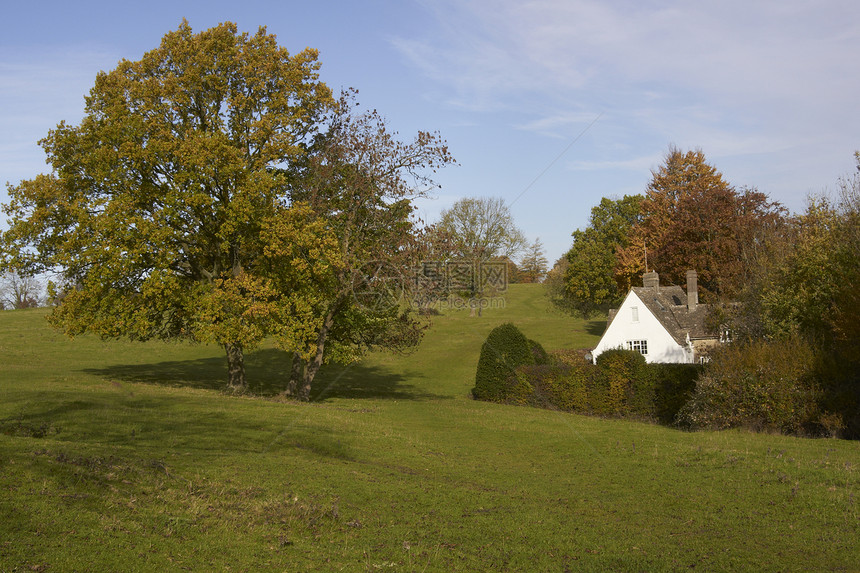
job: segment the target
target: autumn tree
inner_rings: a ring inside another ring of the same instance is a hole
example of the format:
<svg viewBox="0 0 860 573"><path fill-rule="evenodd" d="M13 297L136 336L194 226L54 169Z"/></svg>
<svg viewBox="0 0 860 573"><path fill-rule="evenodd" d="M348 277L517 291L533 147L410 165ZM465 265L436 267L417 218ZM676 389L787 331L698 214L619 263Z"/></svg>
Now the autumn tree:
<svg viewBox="0 0 860 573"><path fill-rule="evenodd" d="M436 224L427 224L420 221L414 230L411 251L414 255L411 274L409 295L411 299L411 304L423 314L428 315L437 313L437 309L433 305L439 301L447 298L449 294L446 272L446 266L454 247L451 236Z"/></svg>
<svg viewBox="0 0 860 573"><path fill-rule="evenodd" d="M855 152L856 170L853 175L839 180L839 198L837 207L840 217L837 239L838 248L835 257L840 270L839 285L836 295L837 304L830 315L834 338L840 346L844 348L850 360L856 365L860 364L860 324L857 319L860 314L860 291L857 287L860 283L860 152Z"/></svg>
<svg viewBox="0 0 860 573"><path fill-rule="evenodd" d="M812 196L804 212L788 219L779 232L767 236L755 269L743 292L741 315L736 317L737 329L749 338L783 339L792 334L799 334L824 344L832 351L838 351L855 362L860 361L860 338L856 317L860 311L860 298L856 286L860 281L860 173L840 181L838 197Z"/></svg>
<svg viewBox="0 0 860 573"><path fill-rule="evenodd" d="M806 420L812 425L803 431L857 438L860 434L860 332L857 319L860 309L860 295L856 286L860 281L860 172L839 182L839 196L812 196L804 211L766 229L744 252L747 268L747 276L736 303L720 307L721 321L732 328L735 342L732 347L715 355L713 364L699 384L687 410L694 423L697 416L709 426L708 417L722 424L734 420L743 425L758 424L747 417L752 413L764 418L781 413L792 424Z"/></svg>
<svg viewBox="0 0 860 573"><path fill-rule="evenodd" d="M121 61L113 71L99 74L87 99L81 125L60 124L41 142L53 171L9 188L10 203L4 206L12 227L2 235L6 263L33 271L52 270L64 273L66 295L49 320L70 335L88 332L135 339L188 338L221 343L227 354L230 387L241 390L245 385L243 352L257 343L267 332L268 308L256 304L272 285L248 273L262 254L261 234L264 222L274 218L288 191L284 168L301 158L320 126L320 118L335 105L329 89L318 78L317 51L307 49L293 56L262 28L254 35L241 33L229 22L195 35L186 21L138 61Z"/></svg>
<svg viewBox="0 0 860 573"><path fill-rule="evenodd" d="M290 177L290 204L263 229L265 249L260 273L270 278L277 292L288 294L275 306L279 326L272 331L279 345L293 354L293 367L287 393L307 400L314 378L324 361L331 358L344 362L354 360L370 348L381 347L396 351L415 347L423 330L408 299L413 267L419 259L412 199L424 195L432 185L429 174L453 161L445 142L436 133L420 132L412 142L403 142L388 130L378 112L357 113L351 99L345 96L323 134L316 140L305 159L295 164Z"/></svg>
<svg viewBox="0 0 860 573"><path fill-rule="evenodd" d="M783 209L764 194L752 189L737 190L724 180L722 174L709 164L701 150L684 152L671 148L663 165L654 171L641 207L641 221L630 230L627 245L618 250L615 276L619 289L625 292L645 272L646 260L648 268L658 270L662 279L673 284L684 284L686 270L695 269L698 273L700 291L706 296L733 298L739 291L745 279L744 248L752 243L763 228L776 224L783 215Z"/></svg>
<svg viewBox="0 0 860 573"><path fill-rule="evenodd" d="M566 254L561 289L554 288L556 305L578 314L588 317L620 303L627 291L619 287L613 274L617 263L617 253L630 245L629 236L632 228L641 221L640 206L643 198L640 194L616 199L603 198L599 204L592 208L588 225L585 229L573 231L573 244Z"/></svg>
<svg viewBox="0 0 860 573"><path fill-rule="evenodd" d="M543 283L545 290L545 294L553 306L569 312L575 312L570 306L566 296L566 289L565 276L569 263L566 256L562 256L554 263L552 268L547 273Z"/></svg>
<svg viewBox="0 0 860 573"><path fill-rule="evenodd" d="M505 265L506 271L505 270L507 284L516 284L526 282L532 282L529 276L524 275L523 270L520 266L508 257L504 256L493 259L494 263L503 264Z"/></svg>
<svg viewBox="0 0 860 573"><path fill-rule="evenodd" d="M527 247L526 251L520 261L518 268L519 282L530 283L540 282L547 273L548 262L546 258L545 251L540 239L536 239L533 243Z"/></svg>

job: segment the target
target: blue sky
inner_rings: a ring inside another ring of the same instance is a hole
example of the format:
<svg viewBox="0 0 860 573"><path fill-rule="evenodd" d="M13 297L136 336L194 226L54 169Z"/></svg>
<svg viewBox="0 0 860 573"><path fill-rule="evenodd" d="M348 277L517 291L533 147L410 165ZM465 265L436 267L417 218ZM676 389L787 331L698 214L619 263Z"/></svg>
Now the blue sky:
<svg viewBox="0 0 860 573"><path fill-rule="evenodd" d="M749 2L740 1L444 0L273 2L174 2L4 2L4 31L0 39L0 182L16 183L48 169L37 141L62 120L77 124L97 71L113 69L121 58L137 60L185 18L198 31L228 20L251 33L263 24L293 53L310 46L320 51L323 79L333 88L356 87L363 105L378 109L405 139L420 129L442 132L459 164L438 174L441 189L419 205L424 218L433 222L441 210L467 195L504 197L528 239L541 238L551 263L569 247L571 231L586 225L590 209L602 198L642 192L671 144L682 149L700 148L733 186L755 186L794 211L802 210L807 194L827 191L854 168L853 151L860 149L860 3L850 0Z"/></svg>

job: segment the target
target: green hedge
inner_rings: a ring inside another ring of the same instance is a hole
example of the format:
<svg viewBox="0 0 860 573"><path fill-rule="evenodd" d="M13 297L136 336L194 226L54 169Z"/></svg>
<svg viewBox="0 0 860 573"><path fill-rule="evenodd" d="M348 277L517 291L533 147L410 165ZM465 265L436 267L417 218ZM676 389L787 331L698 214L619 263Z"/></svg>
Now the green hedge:
<svg viewBox="0 0 860 573"><path fill-rule="evenodd" d="M525 401L531 405L544 408L583 412L588 408L588 388L590 384L591 368L583 362L582 367L569 365L550 364L522 366L517 369L518 379L527 381L532 389L531 395Z"/></svg>
<svg viewBox="0 0 860 573"><path fill-rule="evenodd" d="M475 386L472 390L473 397L481 400L499 402L513 401L520 402L526 400L531 391L531 387L516 375L516 368L523 365L536 364L533 345L513 323L506 323L492 330L482 347L477 367Z"/></svg>
<svg viewBox="0 0 860 573"><path fill-rule="evenodd" d="M652 420L667 424L673 424L679 411L692 394L701 367L695 365L647 364L642 355L635 351L613 350L603 353L594 366L579 351L563 350L547 354L545 360L525 361L511 370L495 366L493 372L497 374L507 373L504 383L496 377L492 387L499 390L491 393L480 389L489 385L476 383L476 389L472 391L476 398L514 404L526 404L538 407L603 416L619 416ZM526 341L532 347L532 357L537 358L539 354L533 341ZM520 354L524 355L522 339L518 339ZM506 340L513 340L512 331L507 334Z"/></svg>
<svg viewBox="0 0 860 573"><path fill-rule="evenodd" d="M653 414L656 420L665 425L670 425L676 423L680 410L690 399L695 389L697 379L703 371L703 366L695 364L649 364L647 368L653 372L654 380L654 409Z"/></svg>
<svg viewBox="0 0 860 573"><path fill-rule="evenodd" d="M821 352L816 346L798 336L778 341L757 341L749 343L724 346L715 353L712 362L698 381L694 393L682 409L680 421L694 428L720 429L738 427L802 435L838 434L842 427L841 421L821 407L824 395L822 391L827 378L822 376Z"/></svg>
<svg viewBox="0 0 860 573"><path fill-rule="evenodd" d="M478 399L540 407L601 416L616 416L651 420L667 425L714 429L741 427L800 435L827 435L853 437L860 435L860 390L856 372L845 373L852 367L827 358L817 346L799 337L726 346L717 350L710 365L670 364L648 364L639 352L617 349L602 353L595 364L588 363L581 352L567 350L548 353L536 342L528 339L512 324L505 324L493 330L482 348L473 395Z"/></svg>
<svg viewBox="0 0 860 573"><path fill-rule="evenodd" d="M534 340L528 339L528 341L532 355L534 359L534 363L538 365L542 365L549 364L550 360L549 355L540 343Z"/></svg>
<svg viewBox="0 0 860 573"><path fill-rule="evenodd" d="M652 417L654 412L654 380L653 371L648 368L644 356L636 351L613 349L602 353L597 360L599 375L595 377L595 383L589 403L592 412L605 415L628 415L633 414L643 417Z"/></svg>

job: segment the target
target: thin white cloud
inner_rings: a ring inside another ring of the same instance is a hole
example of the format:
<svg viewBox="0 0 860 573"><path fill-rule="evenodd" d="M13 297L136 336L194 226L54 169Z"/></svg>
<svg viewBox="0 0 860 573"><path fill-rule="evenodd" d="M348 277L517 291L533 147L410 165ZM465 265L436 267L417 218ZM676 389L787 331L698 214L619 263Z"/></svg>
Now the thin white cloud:
<svg viewBox="0 0 860 573"><path fill-rule="evenodd" d="M568 169L574 171L602 171L607 170L616 171L620 170L625 171L634 171L642 173L646 173L653 169L663 161L663 155L655 154L651 155L619 160L591 161L572 161L567 164Z"/></svg>
<svg viewBox="0 0 860 573"><path fill-rule="evenodd" d="M592 112L562 111L549 116L545 116L522 124L516 125L516 129L527 131L558 138L568 138L571 126L578 126L583 127L595 121L597 115ZM558 132L563 129L564 135Z"/></svg>
<svg viewBox="0 0 860 573"><path fill-rule="evenodd" d="M844 67L844 60L860 48L860 4L844 2L807 3L798 0L764 4L733 1L714 3L663 2L659 8L646 4L584 0L503 1L495 0L451 0L427 4L438 23L426 37L401 40L396 44L407 60L439 81L448 83L458 99L492 109L517 105L521 97L540 92L547 98L564 99L576 94L585 101L601 97L602 93L639 87L644 98L658 91L683 92L710 102L743 105L767 103L791 108L808 103L810 97L843 102L860 88L860 77Z"/></svg>
<svg viewBox="0 0 860 573"><path fill-rule="evenodd" d="M429 34L409 40L422 48L404 58L418 69L433 67L432 78L447 101L469 102L475 111L491 111L515 133L527 132L542 138L564 138L583 116L604 114L578 148L577 160L563 163L565 171L604 177L588 181L597 194L624 184L620 174L648 173L661 162L670 143L683 148L700 148L734 185L755 185L797 210L808 192L825 187L852 165L860 124L856 103L860 97L860 74L854 73L856 56L860 51L860 2L841 0L812 3L801 0L761 3L732 0L714 3L577 0L443 0L425 4L439 26L428 26Z"/></svg>

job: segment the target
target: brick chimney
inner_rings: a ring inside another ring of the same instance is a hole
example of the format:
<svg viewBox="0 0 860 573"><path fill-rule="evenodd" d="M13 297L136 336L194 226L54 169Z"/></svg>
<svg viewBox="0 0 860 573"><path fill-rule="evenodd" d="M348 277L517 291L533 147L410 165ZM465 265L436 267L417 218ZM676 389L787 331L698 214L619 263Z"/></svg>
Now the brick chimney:
<svg viewBox="0 0 860 573"><path fill-rule="evenodd" d="M643 286L646 288L652 288L656 294L659 292L659 274L655 271L651 271L643 274Z"/></svg>
<svg viewBox="0 0 860 573"><path fill-rule="evenodd" d="M686 274L687 292L687 300L688 312L692 312L696 310L698 303L697 274L696 270L687 270Z"/></svg>

